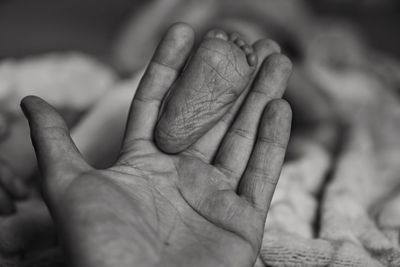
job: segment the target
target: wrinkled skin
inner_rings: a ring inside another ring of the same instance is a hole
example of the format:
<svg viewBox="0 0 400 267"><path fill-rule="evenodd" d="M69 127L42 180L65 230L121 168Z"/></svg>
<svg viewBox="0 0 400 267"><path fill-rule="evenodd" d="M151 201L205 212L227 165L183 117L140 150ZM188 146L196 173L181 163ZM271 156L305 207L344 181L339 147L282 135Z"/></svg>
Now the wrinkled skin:
<svg viewBox="0 0 400 267"><path fill-rule="evenodd" d="M133 153L129 154L129 159L106 171L90 170L76 173L65 190L64 196L55 202L60 202L53 208L63 212L59 217L70 217L69 225L64 227L68 243L76 244L72 252L77 266L131 266L132 261L145 266L250 266L256 258L263 228L264 213L254 208L251 203L237 196L229 184L223 181L232 178L224 176L219 170L195 158L168 156L161 153L155 148L146 144L134 144L145 147L138 157ZM97 252L107 250L107 257ZM87 237L82 243L81 236Z"/></svg>
<svg viewBox="0 0 400 267"><path fill-rule="evenodd" d="M266 215L281 169L290 132L291 112L289 105L283 100L271 100L275 94L278 98L284 91L290 67L283 56L272 56L267 59L232 126L220 124L214 131L203 136L197 145L204 141L215 149L196 149L203 157L197 156L190 148L177 155L167 155L156 147L153 134L162 99L175 80L189 54L194 39L192 29L184 24L176 24L169 29L159 46L144 76L132 103L121 155L113 167L103 170L94 169L84 160L71 139L65 122L51 106L37 97L27 97L22 101L21 106L30 124L32 140L43 176L42 185L43 193L57 226L67 257L73 266L225 266L252 266L257 258L261 243ZM258 56L263 59L273 53L271 47L264 42L257 50ZM210 162L216 152L215 162Z"/></svg>
<svg viewBox="0 0 400 267"><path fill-rule="evenodd" d="M221 30L212 30L205 37L190 60L185 69L171 89L155 131L155 139L159 148L168 153L178 153L187 148L197 140L225 115L245 89L251 78L257 63L257 58L252 48L244 42L240 36L234 33L229 36Z"/></svg>

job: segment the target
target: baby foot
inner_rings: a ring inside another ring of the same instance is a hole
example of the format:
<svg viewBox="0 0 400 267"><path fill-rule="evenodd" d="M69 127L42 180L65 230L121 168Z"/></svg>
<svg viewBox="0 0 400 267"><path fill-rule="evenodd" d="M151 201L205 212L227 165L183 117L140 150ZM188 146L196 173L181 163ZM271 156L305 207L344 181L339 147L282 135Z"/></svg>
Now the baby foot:
<svg viewBox="0 0 400 267"><path fill-rule="evenodd" d="M257 65L257 57L252 48L236 33L228 34L221 30L211 30L207 34L180 77L172 88L167 98L155 131L155 138L160 149L168 153L177 153L187 148L212 127L226 113L246 87Z"/></svg>

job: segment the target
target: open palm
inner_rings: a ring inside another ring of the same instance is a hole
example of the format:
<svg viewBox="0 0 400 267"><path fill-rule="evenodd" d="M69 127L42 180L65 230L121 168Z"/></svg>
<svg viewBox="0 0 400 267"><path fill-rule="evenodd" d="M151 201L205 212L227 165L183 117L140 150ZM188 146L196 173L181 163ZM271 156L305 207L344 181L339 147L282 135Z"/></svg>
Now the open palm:
<svg viewBox="0 0 400 267"><path fill-rule="evenodd" d="M154 144L153 133L162 99L168 89L177 77L191 49L192 37L188 26L180 24L171 27L155 54L143 78L132 104L121 155L114 166L105 170L97 170L88 165L74 145L64 121L51 106L37 97L28 97L23 100L22 107L30 123L32 139L43 175L43 192L57 226L68 257L75 266L252 266L259 252L267 210L280 172L289 135L291 115L289 106L282 100L269 101L275 96L265 84L271 81L272 91L283 93L287 77L288 65L283 56L276 55L267 58L264 70L257 78L234 122L229 126L228 119L222 121L194 145L178 155L169 155L160 151ZM267 57L271 51L260 45L258 51L259 57Z"/></svg>

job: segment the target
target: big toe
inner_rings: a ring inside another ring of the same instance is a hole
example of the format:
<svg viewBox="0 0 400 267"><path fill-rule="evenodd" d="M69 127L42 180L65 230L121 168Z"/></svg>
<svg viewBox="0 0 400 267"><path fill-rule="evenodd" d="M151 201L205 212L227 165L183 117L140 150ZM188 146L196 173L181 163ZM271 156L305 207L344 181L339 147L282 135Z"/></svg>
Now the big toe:
<svg viewBox="0 0 400 267"><path fill-rule="evenodd" d="M225 41L228 41L228 34L224 31L220 29L213 29L207 32L209 33L206 34L206 38L218 38Z"/></svg>

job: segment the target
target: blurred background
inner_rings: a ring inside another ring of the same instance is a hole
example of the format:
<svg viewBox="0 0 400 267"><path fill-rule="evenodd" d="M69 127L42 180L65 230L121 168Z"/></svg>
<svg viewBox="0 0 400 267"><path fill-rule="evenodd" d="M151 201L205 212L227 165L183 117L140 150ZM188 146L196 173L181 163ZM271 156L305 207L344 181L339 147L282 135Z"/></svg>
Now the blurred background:
<svg viewBox="0 0 400 267"><path fill-rule="evenodd" d="M75 0L37 0L33 1L15 0L0 0L0 30L1 34L0 53L0 58L19 57L53 51L77 50L89 53L104 58L109 58L116 40L122 29L132 17L142 16L143 7L157 1L133 0L87 0L83 1ZM400 57L400 37L399 33L400 19L400 3L395 0L360 0L356 1L336 0L307 0L295 5L308 10L315 19L330 19L339 20L350 24L364 35L366 41L374 47L389 53L394 56ZM181 1L165 0L165 5L173 10L165 10L163 15L161 10L159 14L172 20L177 19L183 15L173 6L181 2L186 4L200 5L193 0ZM281 8L277 10L270 10L265 12L286 12ZM282 22L289 18L285 17L286 13L282 13ZM216 10L211 10L217 17L220 12ZM296 1L284 0L286 2L294 4ZM245 1L250 3L259 1ZM208 3L211 9L213 4ZM267 21L272 19L266 16ZM222 3L231 1L218 1ZM271 9L271 5L265 7ZM277 4L283 6L287 4Z"/></svg>

